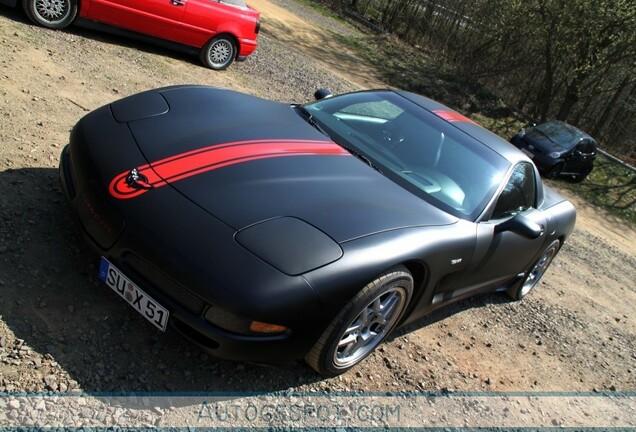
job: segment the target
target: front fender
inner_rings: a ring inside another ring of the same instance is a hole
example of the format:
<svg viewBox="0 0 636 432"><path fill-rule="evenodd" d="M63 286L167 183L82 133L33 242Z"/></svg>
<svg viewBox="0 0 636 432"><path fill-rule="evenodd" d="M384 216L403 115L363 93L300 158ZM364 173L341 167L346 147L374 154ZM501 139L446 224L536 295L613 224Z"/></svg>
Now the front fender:
<svg viewBox="0 0 636 432"><path fill-rule="evenodd" d="M425 302L432 297L435 285L446 275L462 270L470 261L474 246L475 232L475 225L465 221L459 221L451 225L404 228L384 232L342 243L343 255L339 260L329 265L305 274L305 278L315 290L323 304L338 310L361 289L386 270L398 264L409 263L419 266L426 274L419 278L425 282L415 290L425 290L418 303ZM421 294L416 292L415 298Z"/></svg>

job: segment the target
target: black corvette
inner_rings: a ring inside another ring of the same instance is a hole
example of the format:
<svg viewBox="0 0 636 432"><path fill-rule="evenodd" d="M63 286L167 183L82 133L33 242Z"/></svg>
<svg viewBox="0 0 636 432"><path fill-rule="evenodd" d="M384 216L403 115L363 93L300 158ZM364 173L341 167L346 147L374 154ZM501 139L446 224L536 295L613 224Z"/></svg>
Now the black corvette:
<svg viewBox="0 0 636 432"><path fill-rule="evenodd" d="M574 227L576 211L569 202L543 186L534 164L512 145L449 108L422 96L400 91L370 91L325 98L304 106L278 103L231 91L199 86L177 86L145 92L113 103L88 114L74 128L62 156L60 170L63 187L86 238L102 257L99 277L161 331L171 327L213 355L224 358L263 361L305 358L312 367L326 375L341 374L365 358L395 326L410 323L445 304L482 292L502 290L515 299L523 298L537 283Z"/></svg>

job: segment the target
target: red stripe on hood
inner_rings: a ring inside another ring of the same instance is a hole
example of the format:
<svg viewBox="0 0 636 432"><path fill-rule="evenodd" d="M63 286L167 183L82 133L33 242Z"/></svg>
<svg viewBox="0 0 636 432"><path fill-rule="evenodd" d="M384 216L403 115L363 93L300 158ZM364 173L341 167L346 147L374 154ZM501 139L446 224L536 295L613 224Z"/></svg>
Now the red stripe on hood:
<svg viewBox="0 0 636 432"><path fill-rule="evenodd" d="M165 158L137 168L137 174L144 182L130 184L127 180L132 171L124 172L116 176L110 183L109 189L110 195L121 200L136 197L150 190L199 174L216 169L241 163L263 159L280 157L320 155L341 156L349 154L345 149L330 141L302 140L262 140L258 141L244 141L210 146Z"/></svg>

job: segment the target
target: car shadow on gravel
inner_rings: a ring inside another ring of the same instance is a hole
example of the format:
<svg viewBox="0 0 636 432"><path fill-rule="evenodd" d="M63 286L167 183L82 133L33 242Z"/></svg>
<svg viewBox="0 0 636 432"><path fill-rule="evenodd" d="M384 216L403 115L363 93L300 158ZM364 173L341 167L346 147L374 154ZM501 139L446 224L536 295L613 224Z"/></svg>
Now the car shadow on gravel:
<svg viewBox="0 0 636 432"><path fill-rule="evenodd" d="M33 351L29 355L18 349L16 367L22 369L42 368L40 376L55 375L57 379L26 384L21 387L26 391L63 391L77 388L89 392L272 392L318 381L322 379L301 362L293 362L272 367L218 360L210 357L169 329L165 334L158 331L97 279L98 257L84 243L72 218L60 188L57 170L52 168L23 168L0 171L0 309L3 320L10 331L5 337L5 345L12 339L11 332ZM23 344L18 340L14 346Z"/></svg>
<svg viewBox="0 0 636 432"><path fill-rule="evenodd" d="M397 338L408 335L410 333L444 320L456 314L473 309L479 309L487 306L500 305L505 305L511 302L510 298L505 293L499 292L491 292L476 295L445 306L436 310L429 314L392 332L386 341L391 341Z"/></svg>
<svg viewBox="0 0 636 432"><path fill-rule="evenodd" d="M116 34L108 31L92 29L75 25L72 25L60 31L66 34L94 40L105 44L133 49L144 53L157 55L179 61L183 61L199 67L203 67L199 61L197 56L189 48L176 46L171 48L165 47L160 40L155 43ZM51 30L40 27L31 22L26 16L19 6L15 8L0 6L0 14L14 21L30 26L44 32L55 32L55 30Z"/></svg>
<svg viewBox="0 0 636 432"><path fill-rule="evenodd" d="M14 8L8 7L9 6L0 5L0 15L4 16L14 21L23 23L24 24L32 24L30 20L26 16L23 11L20 5Z"/></svg>
<svg viewBox="0 0 636 432"><path fill-rule="evenodd" d="M266 392L283 390L323 380L301 361L268 366L225 361L210 357L169 329L165 334L158 331L97 279L98 257L84 242L61 191L57 170L52 168L23 168L0 171L0 306L3 320L16 337L33 349L40 360L25 357L20 367L35 368L46 358L58 365L57 370L45 372L58 376L54 383L43 381L25 386L27 391L54 391L78 389L88 392ZM508 301L503 294L484 294L443 308L393 333L391 340L466 310Z"/></svg>

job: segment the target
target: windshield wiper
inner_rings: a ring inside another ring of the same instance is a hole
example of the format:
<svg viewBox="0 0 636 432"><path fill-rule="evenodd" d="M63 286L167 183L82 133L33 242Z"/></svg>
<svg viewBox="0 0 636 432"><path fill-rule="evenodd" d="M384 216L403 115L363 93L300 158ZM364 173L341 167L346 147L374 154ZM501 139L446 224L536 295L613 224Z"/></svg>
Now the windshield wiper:
<svg viewBox="0 0 636 432"><path fill-rule="evenodd" d="M306 120L306 121L320 132L325 135L329 137L329 135L316 121L313 117L313 116L307 109L300 105L297 105L293 104L292 107L299 111Z"/></svg>
<svg viewBox="0 0 636 432"><path fill-rule="evenodd" d="M293 104L292 107L298 110L298 112L302 114L306 121L322 133L333 140L329 134L318 124L311 113L307 109L302 106ZM355 157L362 161L369 166L378 172L382 173L382 171L367 157L359 152L348 146L342 144L336 140L333 141L346 150Z"/></svg>
<svg viewBox="0 0 636 432"><path fill-rule="evenodd" d="M362 161L372 168L380 173L382 173L382 172L368 157L364 155L352 148L338 143L338 144L350 153L355 157Z"/></svg>

